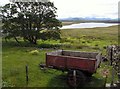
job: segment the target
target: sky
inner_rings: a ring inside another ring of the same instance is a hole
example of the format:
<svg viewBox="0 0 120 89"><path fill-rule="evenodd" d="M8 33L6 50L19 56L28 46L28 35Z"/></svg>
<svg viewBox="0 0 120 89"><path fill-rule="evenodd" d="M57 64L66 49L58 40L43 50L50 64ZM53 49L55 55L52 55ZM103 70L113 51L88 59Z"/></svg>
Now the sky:
<svg viewBox="0 0 120 89"><path fill-rule="evenodd" d="M54 3L55 7L57 7L58 8L57 13L58 17L56 18L62 18L77 17L90 17L105 18L114 18L112 19L118 18L118 3L120 0L49 0L52 1ZM3 5L9 2L9 0L0 0L0 5Z"/></svg>

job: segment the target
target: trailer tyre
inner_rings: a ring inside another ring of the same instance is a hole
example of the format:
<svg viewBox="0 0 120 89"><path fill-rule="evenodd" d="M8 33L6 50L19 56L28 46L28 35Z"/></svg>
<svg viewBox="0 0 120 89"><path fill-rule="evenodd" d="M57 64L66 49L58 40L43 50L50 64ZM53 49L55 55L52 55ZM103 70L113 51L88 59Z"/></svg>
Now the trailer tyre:
<svg viewBox="0 0 120 89"><path fill-rule="evenodd" d="M84 83L85 85L86 78L84 74L80 71L76 70L76 76L77 77L73 76L73 70L72 70L68 72L68 80L67 81L69 86L72 87L83 87Z"/></svg>

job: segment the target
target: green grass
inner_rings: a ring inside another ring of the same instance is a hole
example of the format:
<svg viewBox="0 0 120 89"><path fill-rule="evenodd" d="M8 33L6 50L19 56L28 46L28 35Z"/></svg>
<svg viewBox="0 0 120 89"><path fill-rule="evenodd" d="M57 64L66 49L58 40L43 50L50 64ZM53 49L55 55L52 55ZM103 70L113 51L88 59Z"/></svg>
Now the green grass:
<svg viewBox="0 0 120 89"><path fill-rule="evenodd" d="M74 48L77 49L75 48L82 50L82 49L87 51L89 51L85 49L89 49L94 50L98 49L102 50L104 53L105 49L104 48L108 45L114 44L118 44L118 26L110 26L112 27L108 27L94 28L74 29L68 29L62 30L62 41L63 43L67 42L65 43L72 45L70 46Z"/></svg>
<svg viewBox="0 0 120 89"><path fill-rule="evenodd" d="M29 67L29 81L28 86L31 87L68 87L66 83L66 73L62 73L61 71L50 69L45 70L47 71L40 70L39 64L41 63L45 63L45 53L48 52L55 50L50 48L65 49L71 50L90 51L102 51L103 54L105 54L105 47L108 45L113 44L117 44L118 39L117 38L118 33L117 26L113 26L111 27L104 28L100 28L80 29L66 29L61 31L61 40L56 40L58 41L52 40L43 41L39 40L38 43L38 45L32 45L23 43L22 46L14 42L13 39L10 39L7 43L3 41L3 48L2 57L3 55L2 62L3 66L2 67L2 77L4 84L4 86L11 86L20 87L24 87L26 86L25 75L25 66L28 65ZM103 68L104 68L106 63L102 63L100 68L98 68L97 73L94 74L91 80L86 87L89 86L93 87L91 86L99 87L103 86L105 78L102 76L101 72ZM37 50L39 51L36 56L30 53L33 50ZM109 76L107 80L108 83L112 82L111 81L111 76ZM111 70L111 69L108 65L106 68ZM46 49L41 49L43 48L48 48ZM117 81L117 76L116 79Z"/></svg>
<svg viewBox="0 0 120 89"><path fill-rule="evenodd" d="M3 64L3 81L7 82L11 84L11 86L26 86L25 75L25 66L28 65L29 67L29 85L27 86L33 87L40 86L38 87L55 86L65 86L65 83L62 84L62 83L59 84L60 80L61 82L63 81L56 76L59 76L63 73L62 72L54 70L46 70L45 72L41 70L40 69L39 64L41 63L45 63L45 53L49 51L53 51L51 50L43 50L37 49L39 52L39 54L37 55L33 55L29 53L32 50L37 50L35 49L37 48L26 47L22 48L24 47L4 47L3 45L3 62L2 60ZM51 83L54 81L59 81L57 82L53 84Z"/></svg>

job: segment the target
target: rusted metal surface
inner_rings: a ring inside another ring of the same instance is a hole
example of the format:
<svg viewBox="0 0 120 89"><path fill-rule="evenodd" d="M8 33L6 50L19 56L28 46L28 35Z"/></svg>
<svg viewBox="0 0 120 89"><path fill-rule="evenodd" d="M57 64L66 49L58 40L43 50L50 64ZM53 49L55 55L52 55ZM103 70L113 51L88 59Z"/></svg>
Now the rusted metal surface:
<svg viewBox="0 0 120 89"><path fill-rule="evenodd" d="M74 51L70 51L58 50L60 51L51 52L46 54L46 65L47 67L52 66L54 67L52 68L55 68L65 70L73 69L87 71L91 73L97 72L96 71L96 70L100 63L101 58L101 54L97 53L90 53L82 52Z"/></svg>

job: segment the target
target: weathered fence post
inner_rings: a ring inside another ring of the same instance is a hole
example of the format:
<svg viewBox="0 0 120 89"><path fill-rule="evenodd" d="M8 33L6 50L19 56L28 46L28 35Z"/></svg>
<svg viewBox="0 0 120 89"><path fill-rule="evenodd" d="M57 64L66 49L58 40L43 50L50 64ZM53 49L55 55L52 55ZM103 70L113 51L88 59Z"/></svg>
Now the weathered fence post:
<svg viewBox="0 0 120 89"><path fill-rule="evenodd" d="M112 67L113 57L113 47L111 47L110 52L110 58L111 64L110 64Z"/></svg>
<svg viewBox="0 0 120 89"><path fill-rule="evenodd" d="M26 85L28 85L28 65L26 65L25 69L26 67Z"/></svg>
<svg viewBox="0 0 120 89"><path fill-rule="evenodd" d="M114 82L114 73L115 75L114 71L115 73L113 66L112 68L112 75L111 86L113 86Z"/></svg>

